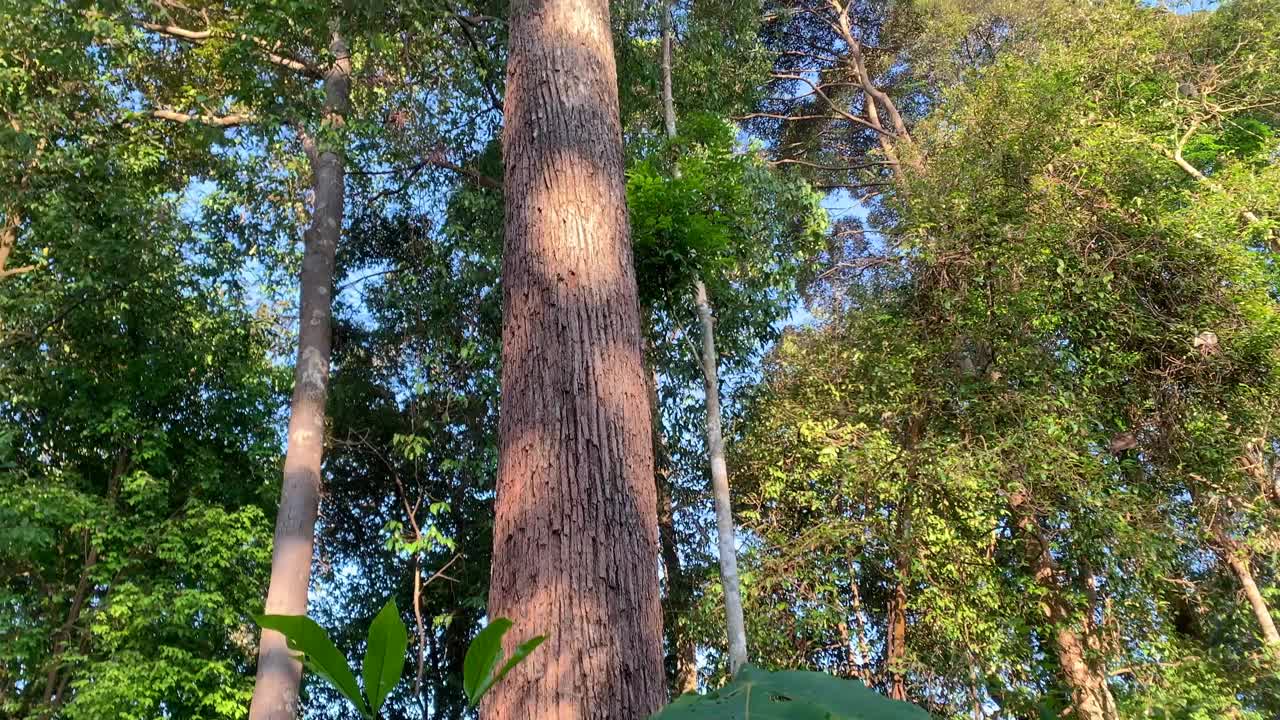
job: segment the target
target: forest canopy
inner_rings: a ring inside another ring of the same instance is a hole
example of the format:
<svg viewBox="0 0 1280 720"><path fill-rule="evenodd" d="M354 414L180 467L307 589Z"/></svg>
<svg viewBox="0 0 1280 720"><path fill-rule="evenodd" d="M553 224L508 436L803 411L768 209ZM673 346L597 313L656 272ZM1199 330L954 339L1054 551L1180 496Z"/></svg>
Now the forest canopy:
<svg viewBox="0 0 1280 720"><path fill-rule="evenodd" d="M1280 2L1085 0L409 0L402 2L143 0L0 0L0 720L381 718L418 720L682 717L1267 720L1280 716Z"/></svg>

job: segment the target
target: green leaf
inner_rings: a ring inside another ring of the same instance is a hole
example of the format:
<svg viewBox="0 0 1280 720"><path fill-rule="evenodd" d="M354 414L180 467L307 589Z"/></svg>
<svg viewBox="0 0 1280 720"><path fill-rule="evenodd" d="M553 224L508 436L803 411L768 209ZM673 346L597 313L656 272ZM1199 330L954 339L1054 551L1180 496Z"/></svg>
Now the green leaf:
<svg viewBox="0 0 1280 720"><path fill-rule="evenodd" d="M837 678L823 673L800 671L769 672L745 665L731 683L717 691L706 695L685 694L650 720L685 720L691 718L710 720L929 720L929 714L912 704L891 700L867 688L857 680Z"/></svg>
<svg viewBox="0 0 1280 720"><path fill-rule="evenodd" d="M483 683L490 677L500 660L502 651L501 644L502 638L514 623L506 618L497 618L478 633L469 647L464 660L463 676L464 690L472 706L476 704L480 697L478 693Z"/></svg>
<svg viewBox="0 0 1280 720"><path fill-rule="evenodd" d="M510 658L494 673L502 658L502 639L513 624L511 620L504 618L497 618L481 631L473 641L464 660L464 690L472 707L476 706L482 697L511 670L528 657L547 637L542 635L531 638L517 647Z"/></svg>
<svg viewBox="0 0 1280 720"><path fill-rule="evenodd" d="M365 691L371 712L376 716L385 699L401 679L408 645L408 633L393 599L389 600L371 623L368 633L368 640L362 669Z"/></svg>
<svg viewBox="0 0 1280 720"><path fill-rule="evenodd" d="M360 691L358 684L345 656L339 651L322 627L309 617L285 615L258 615L253 618L261 627L279 632L285 636L289 648L302 654L302 660L306 668L326 680L355 706L362 716L371 717Z"/></svg>

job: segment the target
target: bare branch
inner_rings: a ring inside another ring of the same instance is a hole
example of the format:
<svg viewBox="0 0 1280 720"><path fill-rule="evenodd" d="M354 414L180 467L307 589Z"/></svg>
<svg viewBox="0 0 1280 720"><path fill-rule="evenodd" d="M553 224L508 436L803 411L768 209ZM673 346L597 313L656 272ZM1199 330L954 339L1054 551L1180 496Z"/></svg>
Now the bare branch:
<svg viewBox="0 0 1280 720"><path fill-rule="evenodd" d="M179 27L178 26L147 22L139 23L143 28L156 33L187 41L196 43L203 42L213 37L212 31L195 31Z"/></svg>
<svg viewBox="0 0 1280 720"><path fill-rule="evenodd" d="M814 169L830 171L852 171L879 167L896 165L896 163L889 161L868 161L860 164L837 166L825 165L801 159L786 158L768 162L774 166L791 164L814 168Z"/></svg>
<svg viewBox="0 0 1280 720"><path fill-rule="evenodd" d="M732 120L739 121L757 119L773 119L783 121L831 120L842 119L834 115L787 115L775 113L757 112L733 117Z"/></svg>
<svg viewBox="0 0 1280 720"><path fill-rule="evenodd" d="M802 75L786 74L774 74L773 78L792 80L807 84L813 92L824 100L831 110L847 121L866 127L888 138L898 138L896 134L883 128L879 124L851 114L841 108L822 90L820 86Z"/></svg>
<svg viewBox="0 0 1280 720"><path fill-rule="evenodd" d="M156 109L149 113L151 117L166 120L183 124L194 123L217 127L237 127L242 125L253 124L257 120L250 114L236 113L220 116L206 113L195 115L164 109Z"/></svg>
<svg viewBox="0 0 1280 720"><path fill-rule="evenodd" d="M447 159L444 155L442 150L436 149L426 158L410 166L390 171L381 171L366 174L387 174L404 172L408 174L397 188L380 191L368 199L370 203L405 192L420 173L428 167L433 167L451 171L471 180L479 187L499 191L503 190L501 182L482 173L477 170L459 165Z"/></svg>
<svg viewBox="0 0 1280 720"><path fill-rule="evenodd" d="M312 79L322 79L323 73L315 66L298 59L279 54L263 40L249 36L235 36L253 43L262 52L264 59L275 65L298 73ZM149 31L172 38L196 44L205 42L215 37L212 30L193 30L173 25L142 21L139 25Z"/></svg>

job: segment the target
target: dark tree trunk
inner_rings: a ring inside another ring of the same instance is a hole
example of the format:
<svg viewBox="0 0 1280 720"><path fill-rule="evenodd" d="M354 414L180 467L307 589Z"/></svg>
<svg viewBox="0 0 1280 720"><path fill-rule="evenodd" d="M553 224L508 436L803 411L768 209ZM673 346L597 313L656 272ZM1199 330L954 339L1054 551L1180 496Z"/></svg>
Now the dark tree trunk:
<svg viewBox="0 0 1280 720"><path fill-rule="evenodd" d="M1052 554L1050 546L1030 508L1028 499L1023 493L1017 493L1009 500L1015 524L1023 536L1029 568L1037 584L1046 591L1042 600L1042 611L1052 627L1059 663L1072 700L1071 715L1079 720L1117 720L1118 716L1116 705L1109 688L1105 670L1092 661L1087 651L1090 643L1087 620L1081 629L1073 621L1074 614L1066 590L1058 578L1058 565Z"/></svg>
<svg viewBox="0 0 1280 720"><path fill-rule="evenodd" d="M903 671L906 655L906 617L907 597L904 582L900 579L894 584L894 593L888 604L886 627L886 665L889 673L888 696L896 700L906 700L906 685Z"/></svg>
<svg viewBox="0 0 1280 720"><path fill-rule="evenodd" d="M674 657L670 666L675 672L669 680L674 696L697 691L697 665L696 648L689 633L679 620L690 610L690 593L689 582L680 559L674 517L674 505L671 493L671 476L670 458L662 425L656 373L646 368L653 432L654 474L657 499L660 552L666 580L666 597L663 605L664 625Z"/></svg>
<svg viewBox="0 0 1280 720"><path fill-rule="evenodd" d="M518 0L511 5L504 136L505 189L504 306L500 439L489 616L515 619L512 645L540 632L550 635L533 660L518 667L486 697L481 713L484 720L642 720L661 706L666 695L662 661L662 624L658 576L658 535L649 407L645 386L637 295L627 215L615 65L607 0Z"/></svg>
<svg viewBox="0 0 1280 720"><path fill-rule="evenodd" d="M320 491L331 339L331 301L335 254L343 223L345 159L342 148L333 146L322 131L319 144L304 136L304 145L312 165L314 204L310 226L304 234L305 247L300 280L299 338L282 489L275 533L271 575L265 610L268 614L304 615L307 610L307 599ZM292 720L300 715L298 692L302 668L278 632L267 630L261 636L255 688L249 714L250 720ZM349 102L350 62L347 46L335 32L329 46L334 61L325 73L325 126L331 130L341 125Z"/></svg>

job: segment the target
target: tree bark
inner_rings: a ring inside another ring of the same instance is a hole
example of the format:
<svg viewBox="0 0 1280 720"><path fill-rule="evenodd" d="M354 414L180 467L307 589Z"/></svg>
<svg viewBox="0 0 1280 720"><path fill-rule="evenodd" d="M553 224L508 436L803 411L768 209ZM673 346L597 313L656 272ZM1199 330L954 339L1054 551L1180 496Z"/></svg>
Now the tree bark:
<svg viewBox="0 0 1280 720"><path fill-rule="evenodd" d="M304 143L313 171L314 206L310 226L304 234L305 247L300 278L299 338L282 489L274 540L271 576L265 610L268 614L305 615L320 491L331 342L331 305L335 255L343 224L345 159L343 150L331 137L342 126L349 102L351 65L348 48L336 30L329 45L334 60L325 73L324 128L317 143L304 136ZM300 715L298 692L303 667L288 649L283 635L266 629L261 636L256 682L249 715L250 720L292 720Z"/></svg>
<svg viewBox="0 0 1280 720"><path fill-rule="evenodd" d="M641 720L662 706L666 693L662 661L662 622L658 576L658 527L649 411L645 387L636 282L629 234L616 75L607 0L518 0L511 5L504 135L505 244L503 265L504 311L499 449L489 616L517 620L507 648L539 632L550 635L534 661L518 666L486 696L480 715L486 720Z"/></svg>
<svg viewBox="0 0 1280 720"><path fill-rule="evenodd" d="M1029 567L1037 584L1047 591L1042 602L1042 610L1052 626L1058 659L1073 702L1071 710L1078 720L1117 720L1118 713L1114 699L1109 689L1106 672L1090 661L1087 651L1087 642L1082 632L1076 630L1072 622L1072 609L1058 578L1058 568L1048 542L1028 507L1028 500L1024 493L1016 493L1009 501L1016 526L1023 535Z"/></svg>
<svg viewBox="0 0 1280 720"><path fill-rule="evenodd" d="M724 594L729 646L730 673L735 675L748 660L745 627L737 568L733 517L721 425L718 379L718 358L715 347L713 321L706 288L700 280L695 285L695 297L702 333L702 365L705 387L707 445L710 459L713 495L716 514L720 571Z"/></svg>

